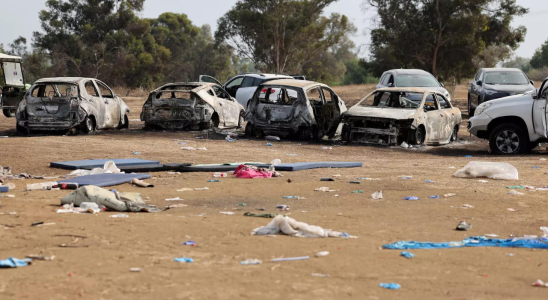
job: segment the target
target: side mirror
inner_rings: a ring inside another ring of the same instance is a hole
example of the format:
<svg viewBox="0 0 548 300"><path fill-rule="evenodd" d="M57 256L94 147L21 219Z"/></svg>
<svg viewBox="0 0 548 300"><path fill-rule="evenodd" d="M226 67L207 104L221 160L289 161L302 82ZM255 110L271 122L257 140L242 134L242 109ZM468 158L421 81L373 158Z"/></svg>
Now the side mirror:
<svg viewBox="0 0 548 300"><path fill-rule="evenodd" d="M532 95L531 93L533 99L537 99L538 97L538 89L534 89L532 93Z"/></svg>
<svg viewBox="0 0 548 300"><path fill-rule="evenodd" d="M445 87L443 83L444 82L440 82L440 86L443 87Z"/></svg>
<svg viewBox="0 0 548 300"><path fill-rule="evenodd" d="M484 85L483 84L483 83L480 79L478 82L477 80L477 85L480 86Z"/></svg>

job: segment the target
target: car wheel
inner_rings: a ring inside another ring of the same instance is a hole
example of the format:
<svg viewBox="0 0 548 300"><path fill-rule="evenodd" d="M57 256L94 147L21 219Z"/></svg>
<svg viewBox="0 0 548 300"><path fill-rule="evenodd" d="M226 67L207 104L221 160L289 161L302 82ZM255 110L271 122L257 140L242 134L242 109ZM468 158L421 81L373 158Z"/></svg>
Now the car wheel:
<svg viewBox="0 0 548 300"><path fill-rule="evenodd" d="M469 118L473 117L475 112L475 109L472 108L471 98L472 97L468 96L468 114Z"/></svg>
<svg viewBox="0 0 548 300"><path fill-rule="evenodd" d="M494 129L491 133L489 141L489 145L492 153L499 154L520 154L526 152L529 148L529 144L528 137L525 132L522 128L514 124L501 124Z"/></svg>
<svg viewBox="0 0 548 300"><path fill-rule="evenodd" d="M409 138L408 140L410 145L423 145L425 140L425 135L426 135L425 131L423 127L419 127L419 128L412 130L409 133Z"/></svg>
<svg viewBox="0 0 548 300"><path fill-rule="evenodd" d="M459 125L456 125L453 130L451 137L450 142L454 142L457 141L458 137Z"/></svg>
<svg viewBox="0 0 548 300"><path fill-rule="evenodd" d="M26 128L17 124L16 126L16 130L19 135L25 136L29 134L29 130Z"/></svg>
<svg viewBox="0 0 548 300"><path fill-rule="evenodd" d="M81 132L85 134L89 134L94 132L96 128L96 126L93 118L86 116L86 117L82 123L81 124Z"/></svg>
<svg viewBox="0 0 548 300"><path fill-rule="evenodd" d="M309 127L303 127L305 128L300 128L302 129L298 132L300 133L299 136L301 140L310 140L312 137L312 129Z"/></svg>
<svg viewBox="0 0 548 300"><path fill-rule="evenodd" d="M316 126L312 128L312 136L313 140L317 141L321 141L325 135L323 129L320 128Z"/></svg>
<svg viewBox="0 0 548 300"><path fill-rule="evenodd" d="M10 118L11 118L15 117L16 111L15 109L3 109L3 113L5 117Z"/></svg>
<svg viewBox="0 0 548 300"><path fill-rule="evenodd" d="M245 120L244 116L244 112L242 112L244 111L240 112L240 114L237 128L242 128L244 125Z"/></svg>
<svg viewBox="0 0 548 300"><path fill-rule="evenodd" d="M118 129L125 129L129 128L129 120L127 115L124 115L124 123L122 124L121 120L119 124L117 128Z"/></svg>
<svg viewBox="0 0 548 300"><path fill-rule="evenodd" d="M250 122L248 122L245 128L245 132L246 136L252 137L254 132L254 125Z"/></svg>

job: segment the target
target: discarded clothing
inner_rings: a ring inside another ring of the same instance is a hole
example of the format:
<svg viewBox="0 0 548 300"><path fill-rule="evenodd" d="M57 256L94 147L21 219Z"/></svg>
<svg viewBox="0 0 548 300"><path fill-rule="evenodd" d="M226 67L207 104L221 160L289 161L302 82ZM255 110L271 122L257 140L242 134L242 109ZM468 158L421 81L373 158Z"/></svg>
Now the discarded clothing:
<svg viewBox="0 0 548 300"><path fill-rule="evenodd" d="M22 267L26 266L32 262L32 259L20 259L9 257L11 258L9 258L5 260L0 260L0 268L11 268Z"/></svg>
<svg viewBox="0 0 548 300"><path fill-rule="evenodd" d="M255 166L245 165L239 165L234 172L234 175L239 178L264 178L279 177L283 177L284 176L280 173L275 171L274 167L271 166L271 167L267 169L265 168L260 168Z"/></svg>
<svg viewBox="0 0 548 300"><path fill-rule="evenodd" d="M143 200L140 193L124 193L114 192L95 186L83 186L62 198L61 201L61 205L68 204L73 204L77 206L85 202L92 202L106 207L110 210L122 212L130 211L131 212L161 212L162 210L152 205L147 205Z"/></svg>
<svg viewBox="0 0 548 300"><path fill-rule="evenodd" d="M251 235L270 235L282 233L288 235L295 237L305 237L318 238L322 237L357 238L342 232L338 232L311 225L301 222L299 222L294 219L280 215L278 215L267 225L254 229L251 233Z"/></svg>
<svg viewBox="0 0 548 300"><path fill-rule="evenodd" d="M450 248L473 247L498 247L523 248L548 249L548 238L542 237L529 238L519 237L507 239L493 239L482 236L477 236L468 238L462 241L456 241L436 243L428 242L402 241L389 244L383 245L383 249L396 249L400 250L405 249L445 249Z"/></svg>
<svg viewBox="0 0 548 300"><path fill-rule="evenodd" d="M455 177L466 178L475 178L484 177L493 179L498 180L519 180L518 171L514 166L507 163L483 162L476 161L472 161L465 166L454 174Z"/></svg>
<svg viewBox="0 0 548 300"><path fill-rule="evenodd" d="M244 216L255 217L270 218L274 218L279 214L272 213L256 214L258 213L245 212L247 213L244 213Z"/></svg>

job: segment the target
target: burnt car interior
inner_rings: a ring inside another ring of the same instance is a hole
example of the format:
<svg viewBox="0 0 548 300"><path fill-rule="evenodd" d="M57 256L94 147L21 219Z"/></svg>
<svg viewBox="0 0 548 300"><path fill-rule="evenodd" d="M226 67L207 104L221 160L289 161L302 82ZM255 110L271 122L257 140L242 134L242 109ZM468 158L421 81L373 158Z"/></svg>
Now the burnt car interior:
<svg viewBox="0 0 548 300"><path fill-rule="evenodd" d="M299 98L297 91L293 89L283 88L267 88L263 89L262 88L259 98L260 103L266 104L285 105L292 105L297 102Z"/></svg>
<svg viewBox="0 0 548 300"><path fill-rule="evenodd" d="M35 111L44 111L49 114L57 114L62 107L67 105L58 105L62 103L67 103L72 98L78 96L78 88L76 85L66 84L59 84L45 83L43 84L38 84L31 90L30 95L31 96L28 100L30 104L36 103L41 105L33 107ZM36 100L32 101L32 99L38 99L38 103Z"/></svg>
<svg viewBox="0 0 548 300"><path fill-rule="evenodd" d="M411 109L417 109L420 105L423 95L422 93L396 92L376 92L368 97L363 101L359 103L360 106L386 108Z"/></svg>

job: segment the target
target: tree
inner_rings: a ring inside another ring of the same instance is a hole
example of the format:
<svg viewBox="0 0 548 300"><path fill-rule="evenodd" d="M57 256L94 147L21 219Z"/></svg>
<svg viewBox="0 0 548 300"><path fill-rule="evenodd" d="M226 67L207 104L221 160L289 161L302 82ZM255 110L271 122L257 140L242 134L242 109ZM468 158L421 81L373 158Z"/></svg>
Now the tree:
<svg viewBox="0 0 548 300"><path fill-rule="evenodd" d="M329 17L322 16L323 10L330 4L338 0L239 0L232 9L223 16L218 22L218 29L215 34L215 38L218 45L226 41L236 50L238 54L253 61L257 68L266 72L281 73L300 73L304 65L310 62L319 55L338 43L350 31L349 22L347 16L334 14Z"/></svg>
<svg viewBox="0 0 548 300"><path fill-rule="evenodd" d="M523 40L526 32L525 27L513 28L509 25L513 18L525 14L528 10L516 4L516 0L363 0L377 11L379 19L378 27L371 31L372 43L370 49L373 68L377 76L384 70L391 68L421 68L429 71L438 78L454 78L458 79L475 74L473 59L487 47L491 45L505 45L512 49L516 49Z"/></svg>
<svg viewBox="0 0 548 300"><path fill-rule="evenodd" d="M536 50L532 58L531 59L530 63L533 68L538 69L548 66L548 40L546 40L542 46Z"/></svg>
<svg viewBox="0 0 548 300"><path fill-rule="evenodd" d="M531 70L530 59L517 56L516 57L503 63L502 66L506 68L518 68L522 70L523 72L527 73Z"/></svg>
<svg viewBox="0 0 548 300"><path fill-rule="evenodd" d="M512 50L506 45L490 45L472 59L475 69L484 68L493 68L499 63L505 60L510 58L512 54Z"/></svg>

